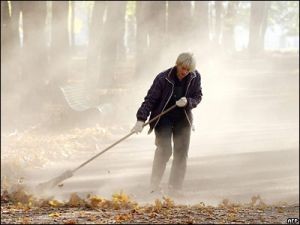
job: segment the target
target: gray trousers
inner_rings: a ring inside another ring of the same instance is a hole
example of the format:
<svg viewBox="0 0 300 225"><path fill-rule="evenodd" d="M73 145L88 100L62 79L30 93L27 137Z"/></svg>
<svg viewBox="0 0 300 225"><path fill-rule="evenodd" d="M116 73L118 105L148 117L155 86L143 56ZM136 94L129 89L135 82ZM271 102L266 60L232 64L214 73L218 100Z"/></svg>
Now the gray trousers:
<svg viewBox="0 0 300 225"><path fill-rule="evenodd" d="M170 186L176 189L181 189L185 175L186 171L188 153L190 141L191 128L186 118L182 120L174 123L170 122L166 122L160 125L155 128L155 144L157 147L155 153L152 170L151 181L151 185L158 186L161 181L163 175L168 161L173 153L173 158L169 180L169 186ZM173 149L172 146L172 140L173 142Z"/></svg>

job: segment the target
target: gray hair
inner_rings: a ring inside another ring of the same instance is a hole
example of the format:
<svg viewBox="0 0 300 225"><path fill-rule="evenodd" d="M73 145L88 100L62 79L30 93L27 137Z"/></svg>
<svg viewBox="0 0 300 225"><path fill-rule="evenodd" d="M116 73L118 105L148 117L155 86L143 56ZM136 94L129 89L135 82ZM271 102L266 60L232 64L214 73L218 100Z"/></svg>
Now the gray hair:
<svg viewBox="0 0 300 225"><path fill-rule="evenodd" d="M196 62L194 57L192 53L186 52L188 53L182 53L178 56L176 61L176 65L181 65L185 66L190 70L188 71L192 72L194 71L196 66Z"/></svg>

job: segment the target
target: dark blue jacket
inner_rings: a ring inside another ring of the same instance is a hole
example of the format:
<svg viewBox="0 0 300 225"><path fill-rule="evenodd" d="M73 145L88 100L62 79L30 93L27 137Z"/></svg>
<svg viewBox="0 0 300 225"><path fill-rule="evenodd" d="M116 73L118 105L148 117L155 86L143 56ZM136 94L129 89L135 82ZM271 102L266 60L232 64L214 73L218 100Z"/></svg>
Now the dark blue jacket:
<svg viewBox="0 0 300 225"><path fill-rule="evenodd" d="M143 102L138 110L136 115L137 119L142 121L146 121L150 113L151 113L149 121L150 120L165 110L167 105L170 100L174 90L174 80L171 75L172 71L177 67L172 67L158 74L154 80L152 85L149 90ZM192 126L192 115L191 110L197 106L200 102L202 98L201 77L197 70L188 74L187 77L188 78L186 91L185 96L189 102L185 108L185 114L191 126ZM149 133L154 129L158 122L160 118L159 118L151 123L150 124L150 128Z"/></svg>

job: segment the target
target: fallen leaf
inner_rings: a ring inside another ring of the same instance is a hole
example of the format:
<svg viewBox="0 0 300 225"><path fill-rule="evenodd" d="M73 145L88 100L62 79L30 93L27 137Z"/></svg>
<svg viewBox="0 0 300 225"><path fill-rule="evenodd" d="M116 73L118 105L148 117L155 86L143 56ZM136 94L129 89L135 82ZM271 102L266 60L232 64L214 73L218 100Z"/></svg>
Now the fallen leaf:
<svg viewBox="0 0 300 225"><path fill-rule="evenodd" d="M77 224L77 221L72 219L66 221L64 221L64 224Z"/></svg>
<svg viewBox="0 0 300 225"><path fill-rule="evenodd" d="M30 218L26 217L24 217L21 222L23 224L30 224Z"/></svg>
<svg viewBox="0 0 300 225"><path fill-rule="evenodd" d="M56 200L51 200L48 202L50 206L57 207L64 205L62 203Z"/></svg>
<svg viewBox="0 0 300 225"><path fill-rule="evenodd" d="M158 199L155 200L154 211L159 212L162 208L162 204L160 200Z"/></svg>
<svg viewBox="0 0 300 225"><path fill-rule="evenodd" d="M69 206L76 207L85 205L85 201L79 197L76 193L72 193L70 197L69 202L67 203Z"/></svg>
<svg viewBox="0 0 300 225"><path fill-rule="evenodd" d="M57 212L53 213L51 213L47 216L52 217L60 217L61 214Z"/></svg>
<svg viewBox="0 0 300 225"><path fill-rule="evenodd" d="M130 214L122 214L120 215L116 215L115 218L116 222L118 222L126 220L130 220L132 217L132 215Z"/></svg>

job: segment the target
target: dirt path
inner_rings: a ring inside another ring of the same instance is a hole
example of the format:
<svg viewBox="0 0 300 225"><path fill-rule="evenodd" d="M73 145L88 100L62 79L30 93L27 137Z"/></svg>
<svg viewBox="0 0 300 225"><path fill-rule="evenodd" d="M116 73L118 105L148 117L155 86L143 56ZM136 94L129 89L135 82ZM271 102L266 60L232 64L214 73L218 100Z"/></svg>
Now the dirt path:
<svg viewBox="0 0 300 225"><path fill-rule="evenodd" d="M226 207L222 206L218 207L204 206L199 205L191 206L159 206L154 204L134 209L116 209L98 208L92 209L84 207L78 207L74 208L66 207L55 208L45 207L41 208L19 209L7 204L1 204L1 224L77 224L89 224L112 223L137 223L152 224L157 223L161 224L166 223L193 224L224 223L255 224L276 224L287 223L288 219L294 218L299 220L299 206L277 207L273 206L263 208L257 207Z"/></svg>
<svg viewBox="0 0 300 225"><path fill-rule="evenodd" d="M299 204L299 152L295 149L238 153L234 152L207 154L196 152L201 146L193 145L190 155L183 191L184 196L174 200L180 204L195 204L202 202L216 206L225 199L241 203L248 203L253 196L259 195L266 204L276 204L280 202L285 202L289 204ZM102 196L109 199L113 193L123 191L139 203L150 203L168 193L167 186L172 159L168 163L162 182L162 193L156 196L148 189L154 151L150 148L152 139L148 136L133 137L121 145L99 157L84 167L64 182L62 187L56 187L48 194L60 200L67 200L72 192L84 196L90 193ZM49 164L46 168L30 170L27 175L30 179L24 179L33 186L40 182L46 181L69 169L75 168L99 151L93 152L87 152L76 155L65 161ZM213 145L217 148L220 144Z"/></svg>

